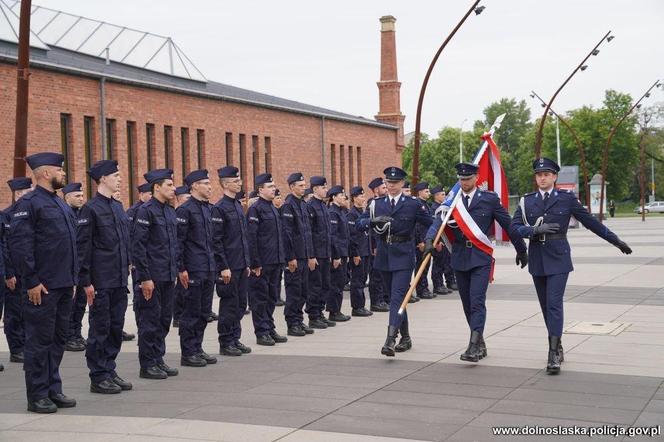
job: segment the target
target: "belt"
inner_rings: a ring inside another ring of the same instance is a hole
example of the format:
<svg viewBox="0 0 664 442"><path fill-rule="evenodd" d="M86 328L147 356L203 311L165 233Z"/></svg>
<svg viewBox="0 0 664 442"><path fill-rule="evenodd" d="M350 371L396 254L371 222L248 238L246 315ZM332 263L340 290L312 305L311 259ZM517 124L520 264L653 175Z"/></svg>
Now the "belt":
<svg viewBox="0 0 664 442"><path fill-rule="evenodd" d="M396 243L403 243L410 242L414 241L413 237L407 236L391 235L384 238L384 241L389 244Z"/></svg>
<svg viewBox="0 0 664 442"><path fill-rule="evenodd" d="M566 234L564 233L554 233L552 234L546 234L536 235L533 239L542 243L543 243L549 240L555 240L566 239Z"/></svg>

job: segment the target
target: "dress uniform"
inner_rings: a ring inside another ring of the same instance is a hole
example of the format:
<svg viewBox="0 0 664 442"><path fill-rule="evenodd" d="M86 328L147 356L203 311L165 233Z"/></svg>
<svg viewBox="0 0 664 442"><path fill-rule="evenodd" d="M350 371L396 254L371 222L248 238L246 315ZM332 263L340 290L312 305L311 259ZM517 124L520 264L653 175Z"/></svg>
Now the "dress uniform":
<svg viewBox="0 0 664 442"><path fill-rule="evenodd" d="M184 301L185 289L182 285L181 281L179 279L176 283L173 307L173 327L179 327L179 323L184 307ZM175 192L176 200L184 199L183 196L190 197L190 192L189 187L186 185L176 187ZM204 310L208 313L207 318L209 314L209 309L205 308ZM213 301L210 298L210 303Z"/></svg>
<svg viewBox="0 0 664 442"><path fill-rule="evenodd" d="M80 265L79 286L89 298L94 294L94 299L89 309L89 328L86 352L86 359L91 381L90 391L94 393L110 394L132 389L132 384L122 379L116 372L116 358L121 349L124 320L128 303L127 288L130 261L129 222L120 202L112 197L113 192L119 188L120 180L117 160L103 160L94 164L87 173L98 185L97 194L81 208L78 218L78 250Z"/></svg>
<svg viewBox="0 0 664 442"><path fill-rule="evenodd" d="M366 300L364 290L368 275L370 251L369 235L366 230L357 230L356 223L362 214L363 208L353 204L348 214L347 218L349 233L349 256L350 278L350 299L352 310L351 315L363 317L370 316L374 313L365 308ZM365 193L361 186L355 186L350 190L350 195L353 202Z"/></svg>
<svg viewBox="0 0 664 442"><path fill-rule="evenodd" d="M538 183L539 190L525 195L521 200L512 220L512 228L520 237L529 239L529 257L528 270L532 276L549 337L549 353L547 367L547 372L555 374L559 372L561 363L564 358L561 342L563 327L563 298L569 272L573 271L570 246L567 240L567 231L571 215L598 236L619 248L623 253L628 254L632 252L631 248L606 227L589 214L572 192L554 189L554 181L560 168L555 162L546 158L539 158L532 163L535 174L550 172L550 182Z"/></svg>
<svg viewBox="0 0 664 442"><path fill-rule="evenodd" d="M22 284L28 291L28 296L23 296L23 316L25 331L24 367L29 411L41 413L53 413L59 408L75 407L76 401L62 394L62 383L59 372L59 366L62 359L72 303L73 288L78 282L79 265L76 247L76 222L73 212L57 195L55 189L64 185L65 175L62 169L64 158L60 153L43 152L29 156L26 160L36 177L37 185L33 191L25 195L17 202L10 224L9 247L12 262L21 276Z"/></svg>
<svg viewBox="0 0 664 442"><path fill-rule="evenodd" d="M416 262L415 271L418 270L424 258L424 254L420 249L420 245L424 246L424 239L426 235L428 227L424 227L421 225L416 225L415 230ZM430 266L430 261L429 261L424 272L417 285L416 292L418 297L424 299L433 299L436 295L431 292L428 287L428 277ZM422 198L422 196L428 195L429 185L427 182L421 181L414 188L416 199L420 204L426 208L431 217L433 213L426 198Z"/></svg>
<svg viewBox="0 0 664 442"><path fill-rule="evenodd" d="M211 214L214 237L216 272L218 276L216 283L216 290L220 300L219 305L218 336L221 355L238 356L251 352L251 348L241 343L241 320L247 308L247 289L249 270L251 264L246 220L238 197L224 188L225 194L212 208ZM240 179L239 169L232 166L226 166L218 169L218 175L221 180L228 179ZM230 272L230 277L225 282L222 276L224 272Z"/></svg>
<svg viewBox="0 0 664 442"><path fill-rule="evenodd" d="M25 177L12 178L7 182L16 201L2 212L3 221L2 226L2 238L4 273L5 283L1 284L4 291L4 329L10 353L10 362L24 363L24 356L25 334L22 309L22 297L25 296L25 291L16 267L12 264L7 243L10 229L10 222L20 195L30 191L32 184L31 178ZM0 303L0 313L2 310L2 303Z"/></svg>
<svg viewBox="0 0 664 442"><path fill-rule="evenodd" d="M433 287L433 293L436 295L443 295L451 293L456 287L456 282L454 276L454 272L451 268L450 263L450 254L448 249L444 247L439 251L433 250L432 255L431 276ZM431 194L434 200L431 206L431 212L435 220L437 210L440 208L445 199L445 190L440 186L436 186L431 189Z"/></svg>
<svg viewBox="0 0 664 442"><path fill-rule="evenodd" d="M211 308L216 278L216 267L213 244L213 231L210 199L211 187L207 170L202 169L190 172L184 180L191 193L191 197L176 209L179 258L178 262L179 280L185 290L183 294L183 309L179 329L181 352L181 362L182 366L201 367L216 363L217 359L203 351L202 344L209 314L206 309Z"/></svg>
<svg viewBox="0 0 664 442"><path fill-rule="evenodd" d="M376 257L374 263L376 270L380 270L390 294L390 310L387 337L381 353L387 356L394 356L396 351L406 351L412 346L409 334L407 311L401 315L397 313L409 287L415 263L414 233L416 224L428 226L432 223L432 219L427 209L416 200L401 193L394 195L388 195L373 202L374 207L364 213L356 223L356 228L363 230L373 227L378 236ZM389 186L397 186L406 178L406 172L397 167L389 167L384 170L385 179L389 182ZM402 337L398 350L395 346L397 334L401 330Z"/></svg>
<svg viewBox="0 0 664 442"><path fill-rule="evenodd" d="M461 360L475 362L487 355L483 337L483 333L486 320L486 293L491 276L494 260L492 256L477 248L462 232L458 227L454 229L455 240L452 245L451 265L454 270L465 315L471 331L469 346L461 356ZM506 231L510 231L510 218L507 210L503 207L497 194L489 191L482 191L475 186L464 190L464 182L472 184L479 169L477 165L469 163L459 163L455 167L462 186L459 204L463 204L481 232L487 235L496 221ZM517 252L517 266L520 262L525 267L528 259L524 240L512 234L511 241ZM426 237L427 243L425 253L433 250L432 242L442 222L442 216L437 216ZM451 222L451 228L456 225Z"/></svg>
<svg viewBox="0 0 664 442"><path fill-rule="evenodd" d="M314 197L309 201L308 206L311 224L313 249L317 264L314 270L309 272L309 295L307 301L306 309L309 319L309 327L323 329L337 325L324 317L323 312L330 288L331 249L330 234L330 217L325 201L314 193ZM327 183L326 178L321 176L311 176L310 185L315 192L315 187L325 187Z"/></svg>
<svg viewBox="0 0 664 442"><path fill-rule="evenodd" d="M303 336L307 334L311 334L315 331L304 324L303 308L306 302L309 289L309 262L314 256L310 218L306 203L302 199L303 195L302 186L304 186L305 178L299 171L288 175L287 181L293 192L286 197L282 210L283 236L285 259L288 264L284 272L286 297L284 313L288 329L288 335L295 336ZM291 266L294 261L295 267Z"/></svg>
<svg viewBox="0 0 664 442"><path fill-rule="evenodd" d="M328 211L330 222L330 234L331 254L332 264L330 272L330 289L328 293L327 304L327 309L329 312L329 320L336 322L344 322L350 320L351 317L342 313L341 309L343 298L343 290L347 280L347 270L349 247L349 233L347 216L343 207L339 206L337 198L344 197L345 189L341 186L337 185L330 188L327 193L330 203ZM334 268L335 262L339 264Z"/></svg>
<svg viewBox="0 0 664 442"><path fill-rule="evenodd" d="M368 286L370 298L370 310L373 312L389 312L389 294L385 287L382 277L382 272L374 268L373 264L375 260L375 252L377 245L378 238L376 234L373 230L369 230L370 246L369 269L368 268L369 280ZM372 180L368 186L374 194L372 201L374 202L384 196L379 189L384 193L384 180L380 176ZM369 203L366 210L368 211L372 203Z"/></svg>
<svg viewBox="0 0 664 442"><path fill-rule="evenodd" d="M174 290L177 273L178 246L177 241L177 223L175 209L167 202L174 198L171 169L155 169L144 174L145 179L155 189L160 184L159 195L153 194L152 198L137 210L133 228L133 239L131 251L132 262L136 270L137 281L140 285L133 295L137 316L140 377L150 379L164 379L168 376L178 375L178 370L167 365L163 359L166 350L165 339L169 331L172 317ZM150 295L151 286L155 287Z"/></svg>
<svg viewBox="0 0 664 442"><path fill-rule="evenodd" d="M258 175L255 179L255 185L266 189L263 193L247 212L248 237L251 260L251 273L249 277L249 292L253 322L258 345L269 345L288 341L286 337L278 334L274 327L273 315L276 301L270 288L278 279L280 268L285 264L285 256L283 244L281 218L271 200L274 195L272 175L267 173Z"/></svg>

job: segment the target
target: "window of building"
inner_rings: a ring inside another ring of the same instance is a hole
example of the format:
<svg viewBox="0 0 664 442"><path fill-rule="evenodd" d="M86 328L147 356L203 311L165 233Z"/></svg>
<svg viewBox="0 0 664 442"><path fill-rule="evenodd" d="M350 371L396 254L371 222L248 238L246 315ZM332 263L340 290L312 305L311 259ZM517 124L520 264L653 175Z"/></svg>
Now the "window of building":
<svg viewBox="0 0 664 442"><path fill-rule="evenodd" d="M258 136L254 135L252 137L252 164L254 181L256 176L260 173L259 156L259 149Z"/></svg>
<svg viewBox="0 0 664 442"><path fill-rule="evenodd" d="M229 132L226 132L225 137L225 141L226 161L227 165L234 165L233 144L233 134Z"/></svg>
<svg viewBox="0 0 664 442"><path fill-rule="evenodd" d="M105 158L108 159L113 159L116 155L116 149L117 147L116 142L117 138L116 127L116 120L112 119L106 119L106 135Z"/></svg>
<svg viewBox="0 0 664 442"><path fill-rule="evenodd" d="M155 125L147 122L146 127L146 145L147 163L147 167L148 171L153 170L155 163L155 154L156 154L154 146L155 146Z"/></svg>
<svg viewBox="0 0 664 442"><path fill-rule="evenodd" d="M126 127L127 137L127 145L128 173L127 180L128 178L129 200L130 205L134 203L135 197L135 184L137 181L137 163L136 134L136 123L132 121L127 121Z"/></svg>
<svg viewBox="0 0 664 442"><path fill-rule="evenodd" d="M265 160L265 169L267 173L271 173L272 171L272 154L271 137L267 136L264 139L264 146L265 152L264 150Z"/></svg>
<svg viewBox="0 0 664 442"><path fill-rule="evenodd" d="M182 177L183 179L191 170L190 162L189 141L189 129L182 127L181 130L181 157Z"/></svg>
<svg viewBox="0 0 664 442"><path fill-rule="evenodd" d="M357 181L358 185L362 186L363 184L362 169L362 158L361 147L357 145L356 150L356 155L357 177Z"/></svg>
<svg viewBox="0 0 664 442"><path fill-rule="evenodd" d="M94 127L94 117L85 116L84 119L84 149L86 170L89 170L93 162L94 156L94 142L95 138ZM86 172L86 191L88 199L92 197L92 181L89 175Z"/></svg>
<svg viewBox="0 0 664 442"><path fill-rule="evenodd" d="M331 144L330 149L330 157L331 179L331 183L332 185L337 182L336 181L336 148L335 144Z"/></svg>
<svg viewBox="0 0 664 442"><path fill-rule="evenodd" d="M343 144L339 145L339 161L340 177L340 181L337 183L332 183L333 185L338 184L339 184L345 187L346 185L345 161L345 147Z"/></svg>
<svg viewBox="0 0 664 442"><path fill-rule="evenodd" d="M206 162L205 139L205 130L201 129L197 129L197 168L202 169L206 168Z"/></svg>
<svg viewBox="0 0 664 442"><path fill-rule="evenodd" d="M172 126L164 126L164 151L165 167L172 169L173 167L173 130Z"/></svg>
<svg viewBox="0 0 664 442"><path fill-rule="evenodd" d="M242 178L245 179L246 175L247 164L246 149L246 138L245 134L239 134L239 143L240 165L240 173ZM248 188L246 191L249 192ZM252 184L253 187L253 181Z"/></svg>
<svg viewBox="0 0 664 442"><path fill-rule="evenodd" d="M349 177L348 186L349 188L353 186L354 184L354 172L353 151L353 147L349 145L348 148L348 179ZM350 192L350 189L347 189L348 192Z"/></svg>
<svg viewBox="0 0 664 442"><path fill-rule="evenodd" d="M73 169L72 164L74 160L72 156L73 143L72 142L71 114L64 114L60 114L61 144L62 153L64 157L64 168L66 175L66 183L73 179L72 174Z"/></svg>

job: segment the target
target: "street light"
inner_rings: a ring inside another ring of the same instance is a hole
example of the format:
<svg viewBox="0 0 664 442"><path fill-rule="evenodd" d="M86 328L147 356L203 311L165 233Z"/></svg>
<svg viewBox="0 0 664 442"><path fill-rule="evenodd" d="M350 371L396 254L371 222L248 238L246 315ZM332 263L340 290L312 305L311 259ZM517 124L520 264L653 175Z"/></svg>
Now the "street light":
<svg viewBox="0 0 664 442"><path fill-rule="evenodd" d="M477 15L481 14L485 7L483 6L478 6L481 0L475 0L471 6L444 41L436 53L431 62L424 78L419 97L416 115L416 122L414 139L413 158L411 183L414 187L419 181L419 162L420 146L421 124L421 116L424 97L429 79L435 65L440 55L449 42L469 16L473 12Z"/></svg>

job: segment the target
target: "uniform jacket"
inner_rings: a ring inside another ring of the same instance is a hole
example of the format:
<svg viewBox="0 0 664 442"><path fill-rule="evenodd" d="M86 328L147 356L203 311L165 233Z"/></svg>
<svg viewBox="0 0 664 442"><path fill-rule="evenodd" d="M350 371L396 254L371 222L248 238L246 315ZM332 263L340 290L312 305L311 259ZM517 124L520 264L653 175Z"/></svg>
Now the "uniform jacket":
<svg viewBox="0 0 664 442"><path fill-rule="evenodd" d="M342 208L332 203L329 208L330 226L331 248L332 258L335 259L344 258L349 256L349 236L348 221L346 211Z"/></svg>
<svg viewBox="0 0 664 442"><path fill-rule="evenodd" d="M311 223L313 245L314 251L314 256L317 258L331 258L330 221L328 209L324 202L314 197L310 200L308 204Z"/></svg>
<svg viewBox="0 0 664 442"><path fill-rule="evenodd" d="M178 260L178 270L181 272L187 270L191 282L197 283L196 279L209 278L211 273L216 273L216 266L213 247L213 229L211 217L211 206L209 202L197 200L193 196L176 209L178 246L179 255Z"/></svg>
<svg viewBox="0 0 664 442"><path fill-rule="evenodd" d="M368 257L370 254L370 242L368 230L360 230L356 228L356 223L362 214L361 210L353 206L349 212L348 217L347 215L349 230L349 256L353 257L357 256L364 257Z"/></svg>
<svg viewBox="0 0 664 442"><path fill-rule="evenodd" d="M235 270L245 269L251 265L246 219L241 204L238 200L225 195L212 207L211 216L214 238L214 249L217 274L226 269Z"/></svg>
<svg viewBox="0 0 664 442"><path fill-rule="evenodd" d="M177 274L178 245L177 240L177 223L175 209L166 203L162 203L153 197L138 208L134 221L132 244L132 261L136 270L137 282L149 280L161 282L175 281Z"/></svg>
<svg viewBox="0 0 664 442"><path fill-rule="evenodd" d="M250 267L255 268L273 264L281 264L285 263L285 256L283 244L281 217L278 211L271 202L259 197L257 202L250 207L247 213L248 235L251 263Z"/></svg>
<svg viewBox="0 0 664 442"><path fill-rule="evenodd" d="M311 228L309 211L306 203L301 199L289 194L286 198L281 210L283 229L283 238L286 261L297 259L306 259L314 257L312 233Z"/></svg>

